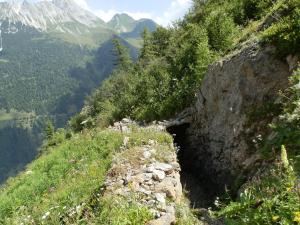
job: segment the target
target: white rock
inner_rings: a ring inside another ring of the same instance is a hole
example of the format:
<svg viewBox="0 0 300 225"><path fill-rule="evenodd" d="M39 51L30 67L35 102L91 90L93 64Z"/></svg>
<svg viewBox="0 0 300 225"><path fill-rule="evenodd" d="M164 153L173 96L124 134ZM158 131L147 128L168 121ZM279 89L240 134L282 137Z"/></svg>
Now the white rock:
<svg viewBox="0 0 300 225"><path fill-rule="evenodd" d="M146 170L147 173L153 173L153 172L155 169L153 165L150 165Z"/></svg>
<svg viewBox="0 0 300 225"><path fill-rule="evenodd" d="M164 193L155 193L154 195L156 200L160 203L163 203L164 205L166 196Z"/></svg>
<svg viewBox="0 0 300 225"><path fill-rule="evenodd" d="M145 159L149 159L151 157L151 153L149 151L145 151L143 154L143 156Z"/></svg>
<svg viewBox="0 0 300 225"><path fill-rule="evenodd" d="M166 175L164 171L158 170L154 170L152 176L154 180L158 181L162 181L165 177Z"/></svg>
<svg viewBox="0 0 300 225"><path fill-rule="evenodd" d="M165 172L173 170L173 169L172 165L164 163L156 163L154 166L156 170L160 170Z"/></svg>

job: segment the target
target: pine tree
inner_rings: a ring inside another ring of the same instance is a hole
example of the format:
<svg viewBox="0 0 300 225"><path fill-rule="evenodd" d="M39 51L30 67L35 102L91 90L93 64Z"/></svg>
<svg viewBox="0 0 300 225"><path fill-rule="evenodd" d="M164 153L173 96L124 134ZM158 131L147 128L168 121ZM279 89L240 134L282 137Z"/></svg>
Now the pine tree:
<svg viewBox="0 0 300 225"><path fill-rule="evenodd" d="M132 61L130 56L128 48L121 43L120 39L116 38L112 40L114 47L114 51L117 57L117 65L119 70L126 70L126 71L130 69L132 65Z"/></svg>
<svg viewBox="0 0 300 225"><path fill-rule="evenodd" d="M47 139L51 139L53 137L54 133L55 129L54 131L54 126L51 120L48 120L46 124L45 132L46 134Z"/></svg>

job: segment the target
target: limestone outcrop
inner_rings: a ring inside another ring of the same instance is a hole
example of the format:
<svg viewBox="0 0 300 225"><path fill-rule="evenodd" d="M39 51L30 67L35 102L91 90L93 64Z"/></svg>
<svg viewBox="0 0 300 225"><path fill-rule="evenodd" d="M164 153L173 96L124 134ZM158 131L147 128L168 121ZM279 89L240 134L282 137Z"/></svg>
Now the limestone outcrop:
<svg viewBox="0 0 300 225"><path fill-rule="evenodd" d="M274 47L267 47L263 48L255 43L210 66L197 95L197 101L194 107L188 110L187 119L179 118L181 122L170 123L169 130L174 133L180 134L181 136L179 141L183 147L181 155L181 159L183 166L191 168L199 179L209 179L219 185L219 188L224 190L226 184L228 188L233 184L237 177L244 176L248 168L255 168L255 164L260 161L255 144L256 140L260 138L259 132L264 130L270 121L270 118L262 118L256 121L251 121L251 113L261 111L268 105L272 105L278 97L278 92L288 87L288 78L291 74L292 63L296 62L294 58L290 56L287 60L280 60L276 56Z"/></svg>

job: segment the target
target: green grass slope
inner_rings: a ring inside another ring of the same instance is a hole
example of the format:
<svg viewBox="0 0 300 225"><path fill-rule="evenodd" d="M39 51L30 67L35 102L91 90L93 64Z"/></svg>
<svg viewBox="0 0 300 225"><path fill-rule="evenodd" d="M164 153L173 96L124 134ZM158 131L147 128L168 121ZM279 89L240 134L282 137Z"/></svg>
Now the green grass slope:
<svg viewBox="0 0 300 225"><path fill-rule="evenodd" d="M140 223L124 223L122 222L131 215L138 221L142 221L145 216L149 218L150 213L133 204L129 204L124 201L111 204L105 200L100 198L101 190L106 174L110 167L113 156L120 151L125 136L129 138L129 149L147 143L151 139L168 146L172 143L172 138L166 133L153 130L135 129L130 133L125 134L107 129L103 130L95 129L72 135L64 130L60 130L56 132L43 148L41 155L22 172L17 177L9 179L7 183L0 189L0 224L6 225L25 224L103 224L99 221L120 221L112 224L142 224ZM110 210L113 205L117 208ZM106 218L107 214L112 217Z"/></svg>

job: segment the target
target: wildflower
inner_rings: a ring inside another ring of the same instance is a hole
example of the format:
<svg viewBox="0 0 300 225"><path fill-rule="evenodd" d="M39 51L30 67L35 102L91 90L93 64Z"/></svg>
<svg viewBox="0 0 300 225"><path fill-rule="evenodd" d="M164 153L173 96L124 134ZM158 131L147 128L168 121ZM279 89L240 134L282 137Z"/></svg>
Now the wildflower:
<svg viewBox="0 0 300 225"><path fill-rule="evenodd" d="M47 212L43 215L42 220L44 220L48 218L50 214L50 212Z"/></svg>
<svg viewBox="0 0 300 225"><path fill-rule="evenodd" d="M280 217L276 215L277 216L272 216L272 220L273 222L277 222L278 221Z"/></svg>
<svg viewBox="0 0 300 225"><path fill-rule="evenodd" d="M300 223L300 211L296 212L295 211L294 216L295 216L293 220L293 221L298 223L299 225Z"/></svg>
<svg viewBox="0 0 300 225"><path fill-rule="evenodd" d="M281 150L281 160L283 164L284 168L288 169L289 165L288 156L287 158L287 153L286 149L284 145L282 145Z"/></svg>

